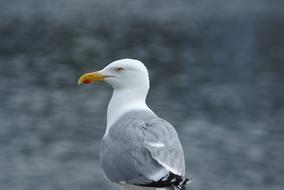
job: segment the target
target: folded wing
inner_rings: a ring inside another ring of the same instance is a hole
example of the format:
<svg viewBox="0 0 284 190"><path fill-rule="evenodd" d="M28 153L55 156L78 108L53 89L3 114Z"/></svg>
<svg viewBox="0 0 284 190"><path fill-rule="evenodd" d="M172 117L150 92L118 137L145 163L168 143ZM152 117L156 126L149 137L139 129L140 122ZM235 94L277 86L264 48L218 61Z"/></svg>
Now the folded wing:
<svg viewBox="0 0 284 190"><path fill-rule="evenodd" d="M177 134L174 128L166 121L150 113L129 113L120 118L110 129L108 135L104 137L101 150L102 166L107 177L107 178L116 183L124 183L142 186L154 187L181 186L180 190L188 180L184 176L185 171L184 156L182 148Z"/></svg>

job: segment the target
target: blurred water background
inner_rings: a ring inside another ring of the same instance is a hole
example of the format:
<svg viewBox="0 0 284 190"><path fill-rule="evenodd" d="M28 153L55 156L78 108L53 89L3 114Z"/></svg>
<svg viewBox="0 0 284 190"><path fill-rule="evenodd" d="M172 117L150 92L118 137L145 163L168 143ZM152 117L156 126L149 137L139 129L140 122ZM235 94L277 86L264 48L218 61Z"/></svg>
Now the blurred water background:
<svg viewBox="0 0 284 190"><path fill-rule="evenodd" d="M173 124L178 131L186 154L187 173L194 179L189 189L196 190L268 190L284 190L284 184L284 15L284 1L270 0L240 0L236 1L220 0L103 0L50 0L46 1L30 0L0 0L0 7L0 152L0 190L114 190L118 188L105 180L99 162L99 152L100 142L105 130L107 105L111 95L111 88L104 84L77 87L77 79L83 73L99 69L117 59L129 57L138 59L144 62L150 70L151 84L148 100L150 107Z"/></svg>

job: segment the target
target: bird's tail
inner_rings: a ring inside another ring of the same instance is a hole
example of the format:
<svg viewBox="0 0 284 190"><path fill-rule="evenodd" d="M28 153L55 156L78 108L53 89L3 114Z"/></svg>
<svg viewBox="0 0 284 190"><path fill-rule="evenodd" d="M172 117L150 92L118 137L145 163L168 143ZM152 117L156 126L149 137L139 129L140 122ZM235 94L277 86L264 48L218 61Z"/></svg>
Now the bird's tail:
<svg viewBox="0 0 284 190"><path fill-rule="evenodd" d="M172 186L174 190L186 190L186 184L188 184L192 182L193 181L189 178L184 178L184 179L177 184L176 184Z"/></svg>

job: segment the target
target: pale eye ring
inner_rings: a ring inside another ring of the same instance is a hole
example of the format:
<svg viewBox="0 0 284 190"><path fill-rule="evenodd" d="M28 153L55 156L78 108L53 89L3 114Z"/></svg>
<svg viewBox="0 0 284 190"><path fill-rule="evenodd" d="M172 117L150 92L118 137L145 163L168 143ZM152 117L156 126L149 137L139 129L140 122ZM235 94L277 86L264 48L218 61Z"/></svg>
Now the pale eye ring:
<svg viewBox="0 0 284 190"><path fill-rule="evenodd" d="M122 67L116 67L115 70L118 71L123 71L125 69Z"/></svg>

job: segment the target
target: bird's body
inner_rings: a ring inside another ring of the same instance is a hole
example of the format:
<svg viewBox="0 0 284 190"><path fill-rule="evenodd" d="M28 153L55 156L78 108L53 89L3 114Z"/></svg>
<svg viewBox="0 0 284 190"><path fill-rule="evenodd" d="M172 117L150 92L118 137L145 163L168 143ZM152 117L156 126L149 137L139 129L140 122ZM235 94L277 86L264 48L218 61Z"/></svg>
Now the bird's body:
<svg viewBox="0 0 284 190"><path fill-rule="evenodd" d="M171 176L169 174L180 176L184 176L185 170L183 151L177 135L174 129L169 123L150 112L142 110L134 110L125 114L110 127L108 134L104 136L102 143L101 152L102 167L104 170L106 176L113 182L120 184L128 184L141 186L160 187L171 186L171 183L177 182L175 183L183 182L184 178L176 179L166 179Z"/></svg>
<svg viewBox="0 0 284 190"><path fill-rule="evenodd" d="M145 102L149 87L149 83L148 72L146 68L140 61L128 59L123 59L112 63L99 72L85 74L80 78L79 83L88 83L93 80L104 80L114 88L113 95L108 107L106 131L102 141L101 152L100 154L102 167L107 178L114 183L118 184L125 190L152 190L156 189L165 190L183 190L188 180L185 176L185 166L183 150L177 134L171 124L157 116L146 104Z"/></svg>

